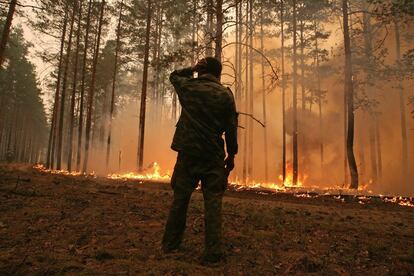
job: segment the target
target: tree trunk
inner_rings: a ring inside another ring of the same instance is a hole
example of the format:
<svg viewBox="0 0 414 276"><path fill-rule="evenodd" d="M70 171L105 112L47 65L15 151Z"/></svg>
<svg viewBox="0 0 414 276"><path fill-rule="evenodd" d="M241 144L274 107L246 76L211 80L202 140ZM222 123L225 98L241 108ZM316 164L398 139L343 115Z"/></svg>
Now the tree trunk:
<svg viewBox="0 0 414 276"><path fill-rule="evenodd" d="M88 111L86 121L86 132L84 154L84 160L82 172L86 174L88 163L89 152L90 140L92 120L93 102L95 89L96 73L96 69L98 60L100 45L101 34L103 22L103 16L104 12L105 0L103 0L101 5L99 21L98 26L98 30L96 46L94 56L92 68L92 72L91 83L89 91L88 100Z"/></svg>
<svg viewBox="0 0 414 276"><path fill-rule="evenodd" d="M296 16L297 18L296 5L296 0L293 0L292 4L293 6L293 50L292 54L293 64L292 80L293 90L293 146L293 173L292 184L297 186L298 178L298 133L297 110L297 21Z"/></svg>
<svg viewBox="0 0 414 276"><path fill-rule="evenodd" d="M51 126L49 136L46 167L50 169L53 168L54 161L55 157L54 150L55 146L56 132L57 116L59 108L60 91L60 87L62 67L64 51L64 45L66 34L68 16L67 9L65 15L63 22L63 27L60 46L59 60L57 80L54 100L54 104L52 114Z"/></svg>
<svg viewBox="0 0 414 276"><path fill-rule="evenodd" d="M207 17L206 22L207 26L206 27L206 55L207 57L212 56L213 48L212 49L213 35L213 0L207 0Z"/></svg>
<svg viewBox="0 0 414 276"><path fill-rule="evenodd" d="M371 84L373 78L371 70L374 70L371 60L373 55L372 48L372 44L371 27L369 15L365 12L363 15L363 24L364 46L365 57L366 75L366 92L369 96L373 95L372 91ZM370 110L369 122L368 133L369 131L370 150L371 172L371 178L373 183L376 183L378 178L377 161L377 155L376 136L375 131L376 127L375 114L375 110ZM364 10L368 12L368 8L364 2Z"/></svg>
<svg viewBox="0 0 414 276"><path fill-rule="evenodd" d="M120 39L122 16L123 0L121 2L121 4L119 14L118 24L117 29L116 48L115 53L115 57L113 73L112 86L111 98L110 109L109 119L108 132L107 140L106 155L106 169L108 169L109 162L110 156L111 141L112 123L114 109L115 97L115 93L116 81L118 66L118 57L120 49Z"/></svg>
<svg viewBox="0 0 414 276"><path fill-rule="evenodd" d="M249 49L248 45L249 23L249 0L247 0L246 3L246 22L245 26L246 26L245 60L245 81L243 89L244 87L245 112L247 112L249 107L248 89L248 85L249 77L248 79L249 72L248 68L249 62ZM248 119L246 115L245 117L245 133L243 147L243 180L247 185L248 177L248 133L249 125L250 121Z"/></svg>
<svg viewBox="0 0 414 276"><path fill-rule="evenodd" d="M142 171L143 167L144 153L145 123L146 109L147 84L148 75L149 55L149 50L150 46L149 44L150 40L151 22L151 0L147 0L147 17L146 36L144 52L143 72L142 83L141 99L140 108L139 125L138 154L137 152L138 158L138 171Z"/></svg>
<svg viewBox="0 0 414 276"><path fill-rule="evenodd" d="M241 46L243 28L242 21L243 23L242 16L242 1L236 0L236 57L235 55L236 61L236 78L235 76L236 84L236 90L235 92L237 107L241 107L242 96L243 92L242 91L242 44ZM245 133L241 131L238 131L238 141L242 141L243 136Z"/></svg>
<svg viewBox="0 0 414 276"><path fill-rule="evenodd" d="M222 39L223 33L222 29L223 23L223 12L222 8L223 4L223 0L217 0L216 5L216 21L215 40L215 58L221 61L222 49Z"/></svg>
<svg viewBox="0 0 414 276"><path fill-rule="evenodd" d="M17 4L17 0L11 0L4 27L0 43L0 68L2 65L2 63L4 59L4 55L9 36L12 22L15 10Z"/></svg>
<svg viewBox="0 0 414 276"><path fill-rule="evenodd" d="M77 29L76 47L75 58L74 70L73 83L71 99L70 112L69 134L68 143L69 144L67 166L69 173L72 169L73 149L73 137L74 119L75 113L74 115L75 103L77 83L78 68L80 41L81 28L82 6L82 0L80 0L79 5Z"/></svg>
<svg viewBox="0 0 414 276"><path fill-rule="evenodd" d="M301 82L301 100L302 100L301 104L300 127L303 129L305 114L306 104L306 100L305 77L305 65L304 52L305 48L304 33L304 24L305 24L301 18L300 23L300 66L301 74L300 78ZM307 156L306 149L306 144L305 133L302 131L300 135L301 156ZM302 170L300 171L300 175L303 180L304 176L304 171L303 167L305 164L305 160L304 162L303 157L300 163L302 167Z"/></svg>
<svg viewBox="0 0 414 276"><path fill-rule="evenodd" d="M344 89L347 96L347 118L348 122L347 129L347 149L348 165L350 170L351 178L351 183L350 188L358 189L358 173L357 166L354 154L354 110L354 96L352 74L352 61L350 43L349 29L348 20L348 0L343 0L342 4L343 20L344 40L345 62L345 82Z"/></svg>
<svg viewBox="0 0 414 276"><path fill-rule="evenodd" d="M319 48L317 34L317 25L315 20L314 25L315 44L316 60L316 65L317 83L319 114L319 124L320 146L320 158L321 174L321 178L323 173L324 153L324 146L323 131L323 127L322 106L322 93L321 88L320 69L319 52ZM311 97L311 102L313 101L313 97Z"/></svg>
<svg viewBox="0 0 414 276"><path fill-rule="evenodd" d="M64 68L64 74L63 78L61 99L59 114L58 138L57 151L57 167L56 165L57 170L61 170L62 155L63 147L63 132L64 116L66 96L67 80L69 69L69 62L71 54L72 40L73 29L75 18L76 5L77 1L73 1L72 15L71 20L69 33L69 37Z"/></svg>
<svg viewBox="0 0 414 276"><path fill-rule="evenodd" d="M253 115L254 113L254 84L253 65L254 67L253 60L253 51L252 49L254 45L253 42L253 35L254 31L253 20L253 0L250 0L249 7L249 47L249 87L250 98L249 107L249 113ZM254 125L253 121L249 118L249 154L248 171L248 175L251 180L253 177L253 173L254 151L253 153L254 147L253 148L254 140Z"/></svg>
<svg viewBox="0 0 414 276"><path fill-rule="evenodd" d="M399 97L400 109L399 107L400 113L401 139L402 139L402 160L403 176L406 177L408 172L408 150L407 135L406 116L405 105L406 107L405 100L405 91L403 85L400 80L398 84ZM401 56L401 52L400 33L399 26L397 21L394 22L395 32L396 54L397 64L400 68Z"/></svg>
<svg viewBox="0 0 414 276"><path fill-rule="evenodd" d="M374 116L373 114L369 114L369 125L368 129L369 135L370 156L371 166L371 179L374 184L377 182L377 174L378 176L377 167L377 158L376 153L377 153L375 129L375 121Z"/></svg>
<svg viewBox="0 0 414 276"><path fill-rule="evenodd" d="M286 177L286 90L285 92L286 85L285 80L285 76L284 49L284 0L281 0L280 18L281 22L280 21L281 27L281 67L282 81L281 79L282 85L282 140L282 176L283 184L285 183Z"/></svg>
<svg viewBox="0 0 414 276"><path fill-rule="evenodd" d="M195 12L193 13L192 22L192 42L191 46L192 50L192 65L195 65L196 63L196 55L195 48L196 44L197 26L197 13ZM197 9L198 4L198 0L193 0L193 10L196 11ZM160 24L162 25L162 16Z"/></svg>
<svg viewBox="0 0 414 276"><path fill-rule="evenodd" d="M381 141L380 128L378 116L380 115L376 114L375 115L375 132L376 138L377 144L376 142L377 149L378 167L378 180L381 181L382 175L382 158Z"/></svg>
<svg viewBox="0 0 414 276"><path fill-rule="evenodd" d="M264 155L265 177L265 181L268 182L268 154L267 129L266 102L265 81L265 76L264 59L262 55L261 60L261 66L262 88L262 103L263 119L263 123L265 126L263 130L264 144L264 149L263 153ZM260 48L262 53L264 53L264 35L263 24L264 26L263 17L263 4L261 4L260 15L261 20L260 25Z"/></svg>
<svg viewBox="0 0 414 276"><path fill-rule="evenodd" d="M92 6L92 0L89 0L88 7L87 17L86 22L86 30L84 46L82 66L82 74L81 81L80 98L79 111L78 134L77 149L76 166L76 170L80 172L81 159L82 147L83 125L84 96L85 92L86 71L87 69L87 54L89 43L90 21Z"/></svg>
<svg viewBox="0 0 414 276"><path fill-rule="evenodd" d="M156 96L156 108L160 108L158 113L157 111L157 118L158 120L162 120L162 105L163 107L162 101L163 95L160 91L159 87L161 70L160 69L160 62L161 44L162 40L163 24L163 15L164 11L162 7L160 8L159 21L159 25L157 41L157 55L155 65L156 63L156 70L155 75L156 73L154 88L155 86ZM192 49L193 56L192 57L193 61L192 64L196 63L195 62L195 45L196 41L195 40L194 41L197 30L195 30L194 33ZM195 3L196 5L196 0Z"/></svg>

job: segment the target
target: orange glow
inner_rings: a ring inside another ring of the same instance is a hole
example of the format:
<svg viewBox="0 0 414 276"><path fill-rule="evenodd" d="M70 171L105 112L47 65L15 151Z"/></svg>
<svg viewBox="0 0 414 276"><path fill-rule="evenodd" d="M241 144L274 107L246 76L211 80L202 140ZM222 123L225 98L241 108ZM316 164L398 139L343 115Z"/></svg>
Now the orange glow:
<svg viewBox="0 0 414 276"><path fill-rule="evenodd" d="M288 162L286 166L286 177L284 181L283 180L283 175L279 175L279 180L284 183L282 184L286 187L303 187L304 185L304 183L308 177L308 175L306 174L302 175L304 176L298 175L298 177L296 185L293 184L293 166L291 162Z"/></svg>
<svg viewBox="0 0 414 276"><path fill-rule="evenodd" d="M298 179L297 186L293 185L293 169L289 162L287 167L285 183L282 183L282 176L279 176L280 183L270 182L243 181L236 178L229 181L235 190L256 190L261 191L265 190L277 192L289 192L293 193L295 197L304 198L313 198L325 195L332 195L341 202L345 202L341 195L353 195L358 198L358 204L365 204L371 202L372 191L368 189L373 183L371 179L368 183L362 183L358 190L343 188L322 188L315 186L304 186L305 180L309 177L305 174L302 178ZM163 173L158 163L154 162L143 173L137 173L131 172L120 174L109 174L106 178L117 180L143 180L169 183L171 179L170 170ZM65 170L54 170L46 169L42 164L37 164L32 167L41 172L60 175L71 176L87 176L96 177L95 173L85 174L78 172L69 172ZM414 207L414 204L411 199L398 196L385 196L380 194L379 196L383 202L397 204L401 206Z"/></svg>
<svg viewBox="0 0 414 276"><path fill-rule="evenodd" d="M94 172L87 174L83 174L80 172L74 171L70 172L66 170L61 170L47 169L41 164L35 164L33 167L33 168L38 170L39 171L47 173L60 175L73 176L80 176L82 175L93 176L94 178L95 174Z"/></svg>
<svg viewBox="0 0 414 276"><path fill-rule="evenodd" d="M158 181L167 182L171 179L169 170L164 174L161 173L161 169L157 162L153 162L152 165L143 172L142 173L138 173L130 172L122 174L109 174L107 177L111 179L126 179L145 180L154 180Z"/></svg>

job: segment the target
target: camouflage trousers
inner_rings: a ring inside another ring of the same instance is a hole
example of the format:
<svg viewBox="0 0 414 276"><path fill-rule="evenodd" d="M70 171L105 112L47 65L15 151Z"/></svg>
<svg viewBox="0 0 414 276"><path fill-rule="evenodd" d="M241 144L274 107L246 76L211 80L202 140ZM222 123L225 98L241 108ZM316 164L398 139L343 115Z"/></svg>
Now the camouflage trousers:
<svg viewBox="0 0 414 276"><path fill-rule="evenodd" d="M192 192L194 191L200 181L201 181L204 203L205 246L204 255L222 255L221 240L222 215L221 212L223 195L227 185L227 175L224 168L224 161L211 161L203 160L199 158L179 153L172 177L171 183L174 193L174 198L167 222L162 244L164 250L169 251L178 248L181 243L186 225L187 211Z"/></svg>

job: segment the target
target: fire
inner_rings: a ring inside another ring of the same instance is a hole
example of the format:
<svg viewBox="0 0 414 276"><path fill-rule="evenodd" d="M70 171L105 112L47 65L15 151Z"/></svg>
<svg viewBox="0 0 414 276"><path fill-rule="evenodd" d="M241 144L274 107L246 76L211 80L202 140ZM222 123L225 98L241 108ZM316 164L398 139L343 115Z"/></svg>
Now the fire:
<svg viewBox="0 0 414 276"><path fill-rule="evenodd" d="M299 177L297 185L293 185L293 171L292 166L288 163L287 170L286 180L283 183L283 177L279 176L280 182L258 182L249 180L245 181L235 178L230 180L232 186L237 190L244 190L248 189L259 190L265 190L279 192L293 192L295 197L308 198L330 195L344 203L345 201L342 195L351 195L355 196L359 204L365 204L371 202L373 197L372 191L366 189L371 183L360 185L359 190L354 190L343 188L323 188L308 185L304 187L305 182L308 176ZM170 172L163 173L158 163L154 162L141 173L130 172L121 174L109 174L106 178L118 180L120 179L125 180L129 179L133 180L148 181L154 181L168 183L171 178ZM42 164L37 164L32 167L41 172L60 175L71 176L87 176L96 177L95 173L85 174L78 172L71 172L64 170L56 170L46 169ZM414 207L413 198L407 198L399 196L390 196L378 195L383 202L397 204L401 206ZM310 192L314 193L311 196Z"/></svg>
<svg viewBox="0 0 414 276"><path fill-rule="evenodd" d="M303 175L298 175L298 177L296 185L294 185L293 180L293 167L292 163L288 162L286 166L286 177L284 181L283 180L283 175L279 175L279 179L283 184L286 187L303 187L304 185L304 183L308 177L307 173L302 176Z"/></svg>
<svg viewBox="0 0 414 276"><path fill-rule="evenodd" d="M41 172L53 174L69 176L79 176L83 175L90 176L94 177L95 176L95 172L94 172L87 174L82 174L81 172L73 171L61 170L49 169L45 168L43 164L36 164L32 167L35 169Z"/></svg>
<svg viewBox="0 0 414 276"><path fill-rule="evenodd" d="M157 162L153 162L144 172L140 173L128 172L129 173L119 174L109 174L107 177L111 179L126 179L147 180L153 180L158 181L167 182L171 179L169 170L168 172L164 174L161 173L161 169L158 163Z"/></svg>

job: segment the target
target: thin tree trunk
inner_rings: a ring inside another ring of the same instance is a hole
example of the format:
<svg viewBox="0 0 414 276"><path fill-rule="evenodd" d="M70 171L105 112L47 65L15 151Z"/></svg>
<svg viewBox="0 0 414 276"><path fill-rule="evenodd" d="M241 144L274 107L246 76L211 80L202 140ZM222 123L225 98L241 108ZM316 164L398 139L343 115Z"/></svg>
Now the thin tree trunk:
<svg viewBox="0 0 414 276"><path fill-rule="evenodd" d="M50 129L48 146L47 157L46 168L53 168L53 165L55 157L54 150L55 146L56 132L57 116L59 108L60 90L61 75L62 69L64 50L64 45L66 34L68 16L67 9L65 15L63 22L63 27L61 39L59 58L58 73L54 100L54 104L52 114L51 128Z"/></svg>
<svg viewBox="0 0 414 276"><path fill-rule="evenodd" d="M293 173L292 184L297 186L298 178L298 133L297 110L297 21L296 16L297 18L296 0L293 0L293 46L293 50L292 54L293 64L292 80L293 88L293 145L292 143L293 149Z"/></svg>
<svg viewBox="0 0 414 276"><path fill-rule="evenodd" d="M406 177L408 172L408 147L406 119L405 102L405 91L403 85L400 80L398 84L400 111L400 122L401 128L402 150L402 160L403 176ZM400 33L399 26L397 21L394 22L395 32L396 54L397 64L400 68L401 56L401 52Z"/></svg>
<svg viewBox="0 0 414 276"><path fill-rule="evenodd" d="M359 135L358 137L359 149L359 162L360 182L362 183L366 183L366 172L365 153L366 146L365 143L365 138L363 135ZM362 116L361 120L358 121L360 122L364 122L367 120L365 119L366 113L363 113Z"/></svg>
<svg viewBox="0 0 414 276"><path fill-rule="evenodd" d="M119 15L117 30L116 46L115 55L114 67L113 71L112 88L111 99L110 110L109 119L108 134L107 138L106 159L106 169L108 169L109 162L110 156L111 141L112 123L113 114L114 110L115 98L115 93L116 81L118 66L118 59L120 48L120 39L122 16L123 0L121 0L121 4L120 8Z"/></svg>
<svg viewBox="0 0 414 276"><path fill-rule="evenodd" d="M157 3L154 14L155 20L155 31L153 35L152 64L152 69L153 73L152 78L152 91L151 104L155 111L156 112L150 112L150 114L154 122L156 122L158 118L159 112L157 102L158 104L158 101L157 80L156 80L158 73L158 56L159 54L158 49L159 49L158 45L158 41L160 29L160 25L162 20L160 17L161 11L161 6ZM194 27L193 26L192 29L192 33L194 29ZM192 51L192 57L194 56ZM191 65L193 65L193 62L191 62ZM191 35L194 36L194 34Z"/></svg>
<svg viewBox="0 0 414 276"><path fill-rule="evenodd" d="M250 96L249 109L249 113L253 115L254 113L254 94L253 65L254 67L253 60L253 51L252 49L254 45L253 42L253 35L254 31L253 20L253 0L250 0L249 7L249 43L250 47L249 52L249 90ZM254 140L254 124L252 120L249 120L249 155L248 170L248 174L249 178L253 179L253 173L254 151L253 153L254 147L253 148Z"/></svg>
<svg viewBox="0 0 414 276"><path fill-rule="evenodd" d="M377 174L378 176L377 167L377 158L376 153L377 148L376 146L375 125L374 114L369 114L369 126L368 130L369 136L370 153L371 169L371 174L372 182L375 183L377 182Z"/></svg>
<svg viewBox="0 0 414 276"><path fill-rule="evenodd" d="M244 93L245 107L245 111L247 112L249 107L248 88L248 83L249 79L248 79L249 53L248 41L249 31L249 0L247 0L246 3L246 27L245 60L245 76ZM245 133L243 147L243 179L246 184L247 184L248 178L248 142L248 134L249 124L250 122L246 116L245 118Z"/></svg>
<svg viewBox="0 0 414 276"><path fill-rule="evenodd" d="M281 23L281 60L282 88L282 167L282 177L283 183L285 183L286 177L286 93L285 89L286 87L285 76L284 49L284 0L281 0L280 18L281 20L280 25Z"/></svg>
<svg viewBox="0 0 414 276"><path fill-rule="evenodd" d="M366 76L366 92L368 95L372 95L371 83L372 79L372 72L371 74L372 66L372 45L371 28L369 15L366 13L363 14L363 22L364 48L367 69ZM372 182L376 183L378 178L377 161L377 155L376 157L377 149L376 143L375 124L375 116L374 111L371 111L369 118L369 129L368 127L370 146L371 173ZM364 10L368 10L365 2L364 4Z"/></svg>
<svg viewBox="0 0 414 276"><path fill-rule="evenodd" d="M85 92L85 82L87 66L87 54L89 43L90 21L92 5L92 0L89 0L88 7L87 17L86 22L86 30L83 55L82 68L81 86L80 91L79 116L78 129L78 133L76 165L76 170L80 172L81 159L82 147L83 125L84 96Z"/></svg>
<svg viewBox="0 0 414 276"><path fill-rule="evenodd" d="M206 55L207 57L212 56L213 50L212 46L213 38L213 0L207 0L207 16L206 25L207 23L206 30L206 40L207 38L206 45Z"/></svg>
<svg viewBox="0 0 414 276"><path fill-rule="evenodd" d="M265 126L263 130L264 144L264 153L263 151L264 156L265 176L265 181L268 182L268 152L267 131L267 127L266 122L267 124L266 103L265 81L265 76L264 59L262 55L261 62L261 66L262 88L262 103L263 119L263 123ZM260 29L260 48L262 53L264 53L264 35L263 24L264 26L263 17L263 4L261 4L260 15L261 20Z"/></svg>
<svg viewBox="0 0 414 276"><path fill-rule="evenodd" d="M223 33L222 29L223 23L223 12L222 8L223 4L223 0L217 0L216 5L216 21L215 40L215 58L221 61L222 49L222 39Z"/></svg>
<svg viewBox="0 0 414 276"><path fill-rule="evenodd" d="M380 115L376 114L375 115L375 130L376 138L377 144L376 142L377 148L378 167L378 180L381 181L382 175L382 158L381 141L380 128L378 116Z"/></svg>
<svg viewBox="0 0 414 276"><path fill-rule="evenodd" d="M64 74L63 78L61 100L59 114L58 138L57 155L57 167L56 165L57 170L61 170L62 155L63 147L63 132L64 116L66 96L67 78L69 70L69 62L71 54L72 40L73 29L75 18L76 5L77 1L73 2L72 14L69 33L69 37L67 49L65 62L64 69Z"/></svg>
<svg viewBox="0 0 414 276"><path fill-rule="evenodd" d="M2 63L4 59L4 55L6 47L9 37L11 26L15 10L17 4L17 0L11 0L9 7L8 13L6 19L0 43L0 68L2 65Z"/></svg>
<svg viewBox="0 0 414 276"><path fill-rule="evenodd" d="M242 21L243 23L242 14L242 1L240 0L235 0L236 2L236 57L236 94L237 107L241 107L242 96L243 92L242 91L242 45L240 44L242 41L242 34L243 30ZM242 141L242 138L245 133L241 131L238 131L238 141Z"/></svg>
<svg viewBox="0 0 414 276"><path fill-rule="evenodd" d="M141 101L140 106L139 127L138 154L137 152L138 158L138 171L142 171L143 167L144 155L144 147L145 125L146 107L147 85L148 74L149 56L149 48L151 25L151 0L147 0L147 17L146 36L144 52L143 73L142 82Z"/></svg>
<svg viewBox="0 0 414 276"><path fill-rule="evenodd" d="M324 154L323 124L322 109L322 97L321 84L320 71L319 50L318 40L317 33L317 25L315 20L314 22L314 29L315 41L316 63L317 87L319 112L319 124L320 146L320 160L321 172L323 172ZM311 96L311 102L313 99L312 98Z"/></svg>
<svg viewBox="0 0 414 276"><path fill-rule="evenodd" d="M192 22L192 45L191 43L192 51L192 65L195 65L196 61L196 56L195 49L196 43L197 25L197 13L195 12L193 13ZM193 0L193 10L196 11L197 9L197 4L198 0ZM160 24L162 25L162 18Z"/></svg>
<svg viewBox="0 0 414 276"><path fill-rule="evenodd" d="M100 15L99 19L98 28L97 41L94 56L92 68L92 72L91 83L89 91L88 100L88 111L86 121L86 132L84 154L84 160L82 172L86 174L88 163L89 151L92 120L93 104L94 95L95 89L96 73L96 69L98 60L100 45L101 34L103 22L103 16L104 12L105 0L103 0L101 4Z"/></svg>
<svg viewBox="0 0 414 276"><path fill-rule="evenodd" d="M304 28L304 24L303 20L300 20L300 60L301 80L301 97L302 101L301 105L302 117L306 107L305 104L306 103L305 96L306 98L305 91L305 72L304 53Z"/></svg>
<svg viewBox="0 0 414 276"><path fill-rule="evenodd" d="M304 33L304 23L302 19L300 21L300 66L301 74L300 78L301 82L301 98L302 102L301 103L300 126L303 130L304 122L306 105L305 74L305 67L304 52L305 48ZM300 137L301 156L307 156L306 149L305 133L302 130ZM303 168L300 172L300 175L303 180L304 177L304 172ZM305 165L305 163L303 159L301 161L301 166Z"/></svg>
<svg viewBox="0 0 414 276"><path fill-rule="evenodd" d="M67 166L69 173L72 169L73 149L73 135L74 121L75 113L74 115L75 103L77 83L78 68L80 41L81 28L82 6L82 0L80 0L79 5L78 17L78 21L77 26L78 24L76 43L75 61L74 68L73 85L72 90L70 110L69 136L68 141L69 146L68 151L68 155Z"/></svg>
<svg viewBox="0 0 414 276"><path fill-rule="evenodd" d="M358 173L357 166L354 154L354 96L352 74L352 61L350 43L349 29L348 20L348 0L343 0L342 4L343 18L344 41L345 61L345 83L344 87L347 98L347 117L348 123L347 128L347 149L348 165L350 170L351 178L351 184L350 188L357 189L358 187Z"/></svg>
<svg viewBox="0 0 414 276"><path fill-rule="evenodd" d="M160 79L160 58L162 37L163 27L163 15L164 11L162 7L160 8L159 21L159 25L157 42L157 46L156 68L155 86L156 96L156 106L159 110L159 112L157 112L157 119L162 122L162 99L163 95L160 91L159 87ZM196 63L195 62L195 45L196 41L194 40L193 41L192 49L193 55L193 60L192 64ZM194 35L194 39L195 39L195 33ZM158 108L161 107L161 110ZM197 32L197 30L194 31Z"/></svg>

